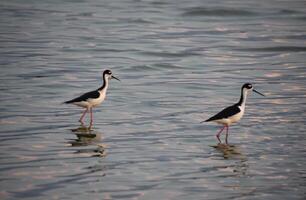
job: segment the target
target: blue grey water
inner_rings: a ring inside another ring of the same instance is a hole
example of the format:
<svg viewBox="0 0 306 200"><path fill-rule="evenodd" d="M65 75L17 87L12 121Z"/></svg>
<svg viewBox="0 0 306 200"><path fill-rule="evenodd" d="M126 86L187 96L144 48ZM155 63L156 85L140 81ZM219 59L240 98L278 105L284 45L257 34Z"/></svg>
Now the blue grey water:
<svg viewBox="0 0 306 200"><path fill-rule="evenodd" d="M197 0L128 0L116 1L84 0L73 1L51 0L42 1L36 0L2 0L0 4L0 63L1 69L0 102L0 199L134 199L145 200L168 199L204 199L208 200L227 199L306 199L306 194L306 100L306 4L304 0L261 0L257 1ZM249 95L245 117L238 124L230 127L229 142L233 145L230 150L211 147L217 144L215 135L220 127L212 123L199 123L226 107L238 101L241 84L251 82L258 91L267 94L265 98L255 94ZM87 131L79 128L78 122L82 109L61 103L85 92L98 88L102 83L101 75L104 69L111 69L122 81L111 80L106 101L94 110L94 126L89 137Z"/></svg>

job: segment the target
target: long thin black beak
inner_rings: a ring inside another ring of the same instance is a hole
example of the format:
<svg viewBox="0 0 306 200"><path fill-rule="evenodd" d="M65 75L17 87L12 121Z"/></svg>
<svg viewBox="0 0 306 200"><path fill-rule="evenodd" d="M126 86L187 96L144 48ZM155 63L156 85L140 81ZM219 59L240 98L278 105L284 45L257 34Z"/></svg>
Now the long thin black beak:
<svg viewBox="0 0 306 200"><path fill-rule="evenodd" d="M116 77L112 75L112 79L113 78L119 81L121 80Z"/></svg>
<svg viewBox="0 0 306 200"><path fill-rule="evenodd" d="M261 93L254 89L253 90L254 92L262 96L266 96L265 95Z"/></svg>

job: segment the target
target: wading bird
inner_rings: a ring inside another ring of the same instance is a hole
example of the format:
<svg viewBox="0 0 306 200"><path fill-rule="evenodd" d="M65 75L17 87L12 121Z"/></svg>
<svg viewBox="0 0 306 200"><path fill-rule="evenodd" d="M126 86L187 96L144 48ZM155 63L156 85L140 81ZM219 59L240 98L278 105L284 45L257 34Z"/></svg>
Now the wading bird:
<svg viewBox="0 0 306 200"><path fill-rule="evenodd" d="M90 111L90 127L92 126L93 122L93 117L92 108L97 106L101 104L105 99L107 90L109 85L109 80L113 78L119 81L121 81L119 79L114 76L110 70L105 70L103 73L103 85L99 88L96 90L88 92L78 97L68 101L64 102L64 103L68 104L72 104L85 108L85 110L81 116L79 120L79 122L83 124L83 119L87 112Z"/></svg>
<svg viewBox="0 0 306 200"><path fill-rule="evenodd" d="M210 118L206 120L201 122L215 122L219 124L222 124L223 126L220 131L216 134L217 139L221 144L220 135L225 128L226 128L226 136L225 141L227 145L228 143L228 134L229 126L234 123L239 121L242 117L245 111L245 107L246 101L247 96L250 91L253 91L260 95L264 96L263 94L257 91L253 88L252 84L248 83L246 83L242 86L241 91L241 96L239 102L235 104L224 109L215 115Z"/></svg>

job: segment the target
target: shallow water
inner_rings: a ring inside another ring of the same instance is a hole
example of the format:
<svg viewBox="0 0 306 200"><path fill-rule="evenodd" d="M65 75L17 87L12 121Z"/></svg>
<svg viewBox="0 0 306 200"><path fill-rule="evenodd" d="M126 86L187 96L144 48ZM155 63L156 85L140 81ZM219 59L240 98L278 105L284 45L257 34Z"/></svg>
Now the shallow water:
<svg viewBox="0 0 306 200"><path fill-rule="evenodd" d="M190 1L105 1L91 0L69 1L14 1L1 1L0 8L1 119L0 142L0 199L7 199L225 199L305 199L306 193L305 143L306 91L306 9L304 1ZM199 124L224 107L238 101L241 84L251 81L257 90L266 94L266 98L253 94L249 96L246 113L242 121L230 128L230 147L216 146L215 135L219 128L214 124ZM90 130L80 127L77 122L82 109L61 103L85 92L99 87L101 83L101 73L107 67L123 81L112 80L106 101L94 111L94 127Z"/></svg>

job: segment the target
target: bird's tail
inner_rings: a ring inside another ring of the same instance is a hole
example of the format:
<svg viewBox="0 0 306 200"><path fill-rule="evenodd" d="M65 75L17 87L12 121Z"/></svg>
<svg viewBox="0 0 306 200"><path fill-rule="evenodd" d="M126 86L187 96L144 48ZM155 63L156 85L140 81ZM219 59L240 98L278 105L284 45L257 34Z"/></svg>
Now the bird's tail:
<svg viewBox="0 0 306 200"><path fill-rule="evenodd" d="M73 102L74 101L71 100L63 102L63 104L69 104Z"/></svg>
<svg viewBox="0 0 306 200"><path fill-rule="evenodd" d="M212 119L210 118L206 120L199 122L202 123L212 121Z"/></svg>

